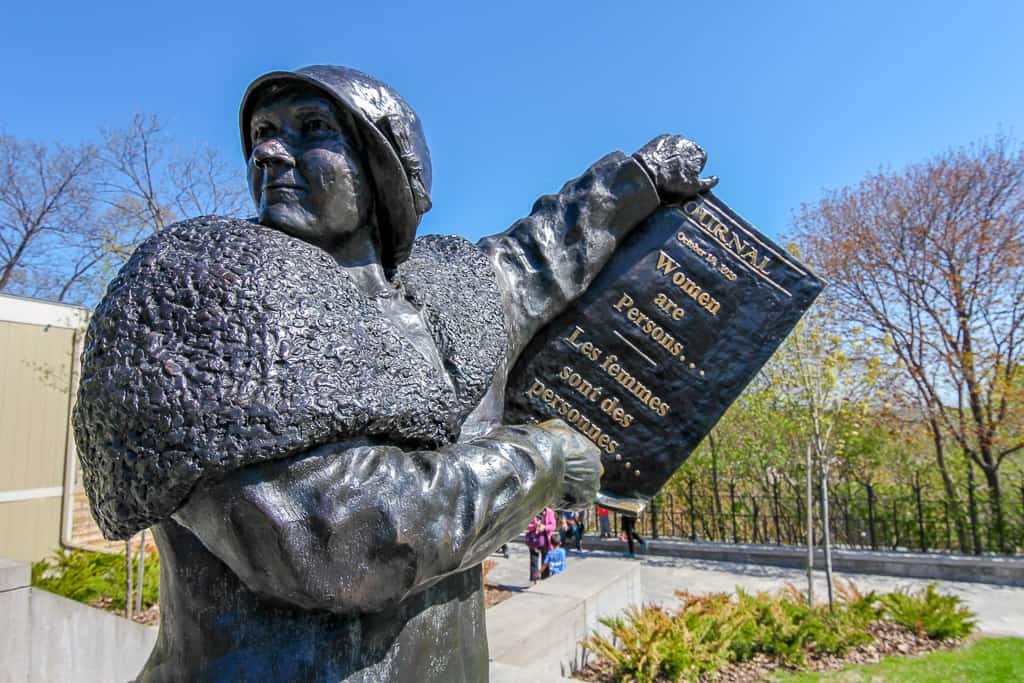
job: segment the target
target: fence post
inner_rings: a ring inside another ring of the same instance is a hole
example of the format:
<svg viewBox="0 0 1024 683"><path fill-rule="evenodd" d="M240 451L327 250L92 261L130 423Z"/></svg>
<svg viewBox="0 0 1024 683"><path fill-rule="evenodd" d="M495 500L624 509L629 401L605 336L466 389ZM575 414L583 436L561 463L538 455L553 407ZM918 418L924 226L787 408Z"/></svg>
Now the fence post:
<svg viewBox="0 0 1024 683"><path fill-rule="evenodd" d="M673 494L669 494L669 513L671 525L671 537L678 537L676 525L675 513L674 508L674 500L675 496Z"/></svg>
<svg viewBox="0 0 1024 683"><path fill-rule="evenodd" d="M779 511L781 506L777 478L773 477L772 486L773 484L773 519L775 530L775 540L776 544L782 544L782 532L780 528Z"/></svg>
<svg viewBox="0 0 1024 683"><path fill-rule="evenodd" d="M657 506L656 499L652 497L650 504L651 538L658 539L657 518Z"/></svg>
<svg viewBox="0 0 1024 683"><path fill-rule="evenodd" d="M1021 517L1022 525L1020 529L1021 533L1021 539L1020 544L1024 546L1024 479L1023 477L1020 484L1021 504Z"/></svg>
<svg viewBox="0 0 1024 683"><path fill-rule="evenodd" d="M691 475L688 479L688 500L690 529L690 541L696 541L696 527L694 503L693 478Z"/></svg>
<svg viewBox="0 0 1024 683"><path fill-rule="evenodd" d="M900 543L900 531L898 514L899 514L898 506L896 497L892 497L892 504L893 528L894 537L892 550L897 550Z"/></svg>
<svg viewBox="0 0 1024 683"><path fill-rule="evenodd" d="M925 535L925 530L923 510L921 496L921 487L918 485L913 486L916 503L920 543L919 543L921 551L924 552L927 550L927 545Z"/></svg>
<svg viewBox="0 0 1024 683"><path fill-rule="evenodd" d="M950 520L949 501L947 500L943 500L944 514L946 537L946 548L948 551L952 551L952 544Z"/></svg>
<svg viewBox="0 0 1024 683"><path fill-rule="evenodd" d="M752 496L752 540L754 543L758 543L758 532L759 534L758 523L759 511L756 496Z"/></svg>
<svg viewBox="0 0 1024 683"><path fill-rule="evenodd" d="M872 550L877 550L876 534L875 529L874 500L874 494L873 487L870 483L865 485L867 492L868 515L869 533L870 543Z"/></svg>
<svg viewBox="0 0 1024 683"><path fill-rule="evenodd" d="M732 529L733 543L738 543L738 535L737 528L735 496L735 485L733 481L730 481L729 488L732 525Z"/></svg>

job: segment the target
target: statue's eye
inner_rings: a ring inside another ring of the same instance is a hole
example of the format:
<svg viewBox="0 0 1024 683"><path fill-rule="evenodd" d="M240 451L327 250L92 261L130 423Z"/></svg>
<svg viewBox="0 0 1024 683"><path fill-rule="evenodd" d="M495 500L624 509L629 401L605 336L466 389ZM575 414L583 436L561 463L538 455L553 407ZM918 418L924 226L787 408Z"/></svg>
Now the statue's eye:
<svg viewBox="0 0 1024 683"><path fill-rule="evenodd" d="M273 127L267 124L260 124L253 127L252 132L252 138L254 143L258 143L270 137L273 133Z"/></svg>
<svg viewBox="0 0 1024 683"><path fill-rule="evenodd" d="M324 119L317 117L308 119L303 122L302 130L304 134L308 135L313 134L320 134L329 131L331 128L330 124Z"/></svg>

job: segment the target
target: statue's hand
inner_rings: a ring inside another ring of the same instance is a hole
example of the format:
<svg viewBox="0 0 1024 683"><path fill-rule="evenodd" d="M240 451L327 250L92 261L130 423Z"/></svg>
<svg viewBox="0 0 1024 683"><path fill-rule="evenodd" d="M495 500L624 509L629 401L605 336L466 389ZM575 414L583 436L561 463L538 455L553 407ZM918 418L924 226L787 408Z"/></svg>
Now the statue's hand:
<svg viewBox="0 0 1024 683"><path fill-rule="evenodd" d="M661 135L650 141L633 155L645 170L663 198L670 201L683 199L713 188L719 179L715 176L701 180L700 175L706 163L707 155L703 148L687 138L673 135Z"/></svg>
<svg viewBox="0 0 1024 683"><path fill-rule="evenodd" d="M587 438L561 420L553 419L536 425L553 437L565 464L565 474L563 479L561 493L562 499L558 506L559 509L571 510L584 508L595 500L600 486L600 478L603 473L599 449Z"/></svg>

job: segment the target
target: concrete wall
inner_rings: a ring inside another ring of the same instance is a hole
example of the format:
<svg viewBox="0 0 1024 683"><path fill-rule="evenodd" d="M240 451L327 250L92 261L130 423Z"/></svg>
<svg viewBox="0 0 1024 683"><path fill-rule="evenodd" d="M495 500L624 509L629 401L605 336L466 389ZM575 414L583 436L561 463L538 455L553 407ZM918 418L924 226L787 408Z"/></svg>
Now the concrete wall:
<svg viewBox="0 0 1024 683"><path fill-rule="evenodd" d="M578 643L600 627L599 618L618 615L627 607L643 603L640 564L600 558L588 558L583 562L574 563L571 570L546 580L488 610L487 615L488 638L492 665L492 683L503 681L528 681L532 683L559 679L582 665L582 649Z"/></svg>
<svg viewBox="0 0 1024 683"><path fill-rule="evenodd" d="M132 681L146 661L156 639L157 629L133 623L100 610L30 587L29 565L0 559L0 682L50 681Z"/></svg>

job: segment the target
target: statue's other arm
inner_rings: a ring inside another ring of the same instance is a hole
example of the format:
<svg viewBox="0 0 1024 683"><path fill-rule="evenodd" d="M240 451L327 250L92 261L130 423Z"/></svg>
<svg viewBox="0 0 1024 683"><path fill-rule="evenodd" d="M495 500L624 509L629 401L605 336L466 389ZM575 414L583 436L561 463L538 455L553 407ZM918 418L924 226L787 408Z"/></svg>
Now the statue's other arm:
<svg viewBox="0 0 1024 683"><path fill-rule="evenodd" d="M653 212L659 204L658 193L652 180L638 161L622 152L614 152L602 158L579 177L568 182L558 194L543 196L536 202L530 215L518 221L503 233L485 238L478 244L490 257L497 273L505 304L512 343L509 356L513 359L538 330L560 313L587 288L629 231Z"/></svg>
<svg viewBox="0 0 1024 683"><path fill-rule="evenodd" d="M389 445L325 446L298 457L242 468L220 483L197 491L173 517L192 532L254 591L308 609L324 609L339 613L372 612L392 606L443 576L478 564L498 545L522 530L535 512L566 497L580 501L593 499L600 464L592 445L563 423L547 423L541 426L501 427L484 437L432 451L407 452Z"/></svg>

